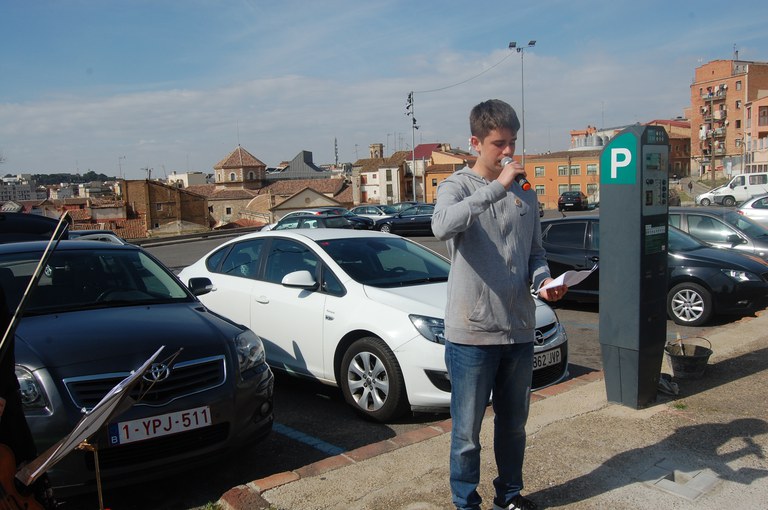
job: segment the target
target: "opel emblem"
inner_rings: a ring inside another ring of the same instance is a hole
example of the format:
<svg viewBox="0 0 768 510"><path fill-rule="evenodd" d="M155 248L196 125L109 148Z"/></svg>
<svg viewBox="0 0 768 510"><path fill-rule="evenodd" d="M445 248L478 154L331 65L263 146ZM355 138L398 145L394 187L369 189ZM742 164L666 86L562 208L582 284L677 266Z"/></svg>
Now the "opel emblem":
<svg viewBox="0 0 768 510"><path fill-rule="evenodd" d="M171 372L169 367L162 363L153 363L145 373L142 377L143 380L150 383L156 383L161 382L169 378Z"/></svg>
<svg viewBox="0 0 768 510"><path fill-rule="evenodd" d="M534 345L539 346L543 345L544 343L544 338L543 334L540 330L536 329L535 332Z"/></svg>

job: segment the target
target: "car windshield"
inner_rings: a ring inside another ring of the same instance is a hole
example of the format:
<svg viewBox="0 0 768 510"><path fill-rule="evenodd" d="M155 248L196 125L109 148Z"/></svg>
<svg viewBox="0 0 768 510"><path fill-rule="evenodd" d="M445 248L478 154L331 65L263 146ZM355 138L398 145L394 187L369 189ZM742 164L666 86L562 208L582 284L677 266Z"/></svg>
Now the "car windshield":
<svg viewBox="0 0 768 510"><path fill-rule="evenodd" d="M695 238L672 226L669 226L668 231L668 241L669 251L690 251L698 249L702 247L708 246Z"/></svg>
<svg viewBox="0 0 768 510"><path fill-rule="evenodd" d="M137 250L111 250L89 249L85 250L61 250L53 253L44 268L38 283L30 292L25 308L25 315L33 315L76 310L140 304L144 305L193 300L191 294L175 279L171 273L148 256ZM0 282L6 294L9 306L16 307L41 257L41 251L11 253L0 256Z"/></svg>
<svg viewBox="0 0 768 510"><path fill-rule="evenodd" d="M751 219L734 211L729 211L723 215L723 220L735 227L754 239L759 238L764 238L768 237L768 229Z"/></svg>
<svg viewBox="0 0 768 510"><path fill-rule="evenodd" d="M448 260L414 242L400 238L357 238L324 240L318 243L351 278L362 284L384 288L405 286L447 281L450 264Z"/></svg>

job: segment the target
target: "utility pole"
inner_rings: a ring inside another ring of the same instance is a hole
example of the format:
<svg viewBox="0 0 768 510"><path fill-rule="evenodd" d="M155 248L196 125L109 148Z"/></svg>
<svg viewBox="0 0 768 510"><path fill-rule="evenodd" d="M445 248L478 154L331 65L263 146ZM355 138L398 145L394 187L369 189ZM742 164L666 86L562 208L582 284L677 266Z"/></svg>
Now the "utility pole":
<svg viewBox="0 0 768 510"><path fill-rule="evenodd" d="M415 118L414 108L413 91L408 94L406 109L406 115L412 117L412 178L413 196L413 200L417 202L416 175L416 168L415 145L415 131L419 129L419 127Z"/></svg>

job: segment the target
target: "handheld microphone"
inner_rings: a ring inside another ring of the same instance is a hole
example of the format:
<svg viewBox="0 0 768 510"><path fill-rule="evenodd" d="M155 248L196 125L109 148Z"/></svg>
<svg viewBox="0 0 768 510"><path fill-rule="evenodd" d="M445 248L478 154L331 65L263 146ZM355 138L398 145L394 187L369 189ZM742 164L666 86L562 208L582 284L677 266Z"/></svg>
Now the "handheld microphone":
<svg viewBox="0 0 768 510"><path fill-rule="evenodd" d="M521 187L525 191L530 190L532 186L528 180L522 175L517 175L515 180ZM500 161L502 168L508 164L513 162L513 159L509 157L505 157Z"/></svg>

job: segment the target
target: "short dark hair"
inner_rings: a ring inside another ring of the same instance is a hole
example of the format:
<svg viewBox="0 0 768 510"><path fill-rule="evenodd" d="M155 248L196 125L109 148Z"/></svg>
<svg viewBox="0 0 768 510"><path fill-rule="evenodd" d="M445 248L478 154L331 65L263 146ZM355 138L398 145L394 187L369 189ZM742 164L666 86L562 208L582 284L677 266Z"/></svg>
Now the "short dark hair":
<svg viewBox="0 0 768 510"><path fill-rule="evenodd" d="M520 123L517 115L514 109L506 102L496 99L492 99L480 103L471 110L470 117L470 127L471 135L483 140L493 129L507 129L516 133L520 128Z"/></svg>

